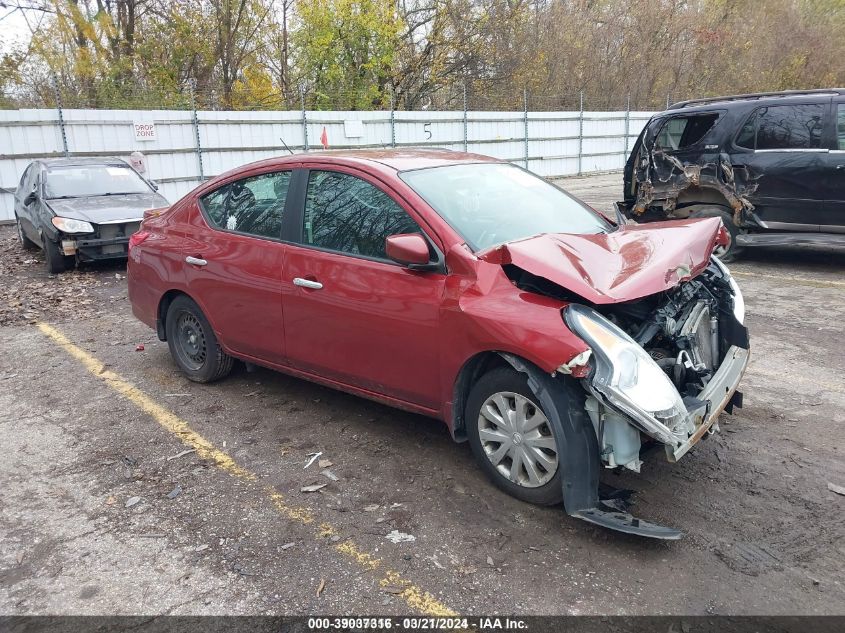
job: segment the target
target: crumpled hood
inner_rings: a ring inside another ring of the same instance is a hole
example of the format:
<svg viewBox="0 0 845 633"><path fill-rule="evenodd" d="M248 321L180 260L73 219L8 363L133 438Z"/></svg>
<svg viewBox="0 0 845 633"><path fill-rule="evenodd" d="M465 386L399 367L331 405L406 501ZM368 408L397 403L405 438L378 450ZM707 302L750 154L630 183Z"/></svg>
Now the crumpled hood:
<svg viewBox="0 0 845 633"><path fill-rule="evenodd" d="M490 263L512 264L534 275L552 282L595 304L608 304L632 300L670 289L682 281L696 276L708 266L713 249L719 236L722 221L718 218L705 218L623 226L611 233L587 235L565 234L545 234L505 244L483 253L478 257Z"/></svg>
<svg viewBox="0 0 845 633"><path fill-rule="evenodd" d="M137 219L142 218L145 210L168 205L166 199L158 193L148 193L124 194L118 195L46 200L47 203L57 216L91 222L95 224L105 222L128 219Z"/></svg>

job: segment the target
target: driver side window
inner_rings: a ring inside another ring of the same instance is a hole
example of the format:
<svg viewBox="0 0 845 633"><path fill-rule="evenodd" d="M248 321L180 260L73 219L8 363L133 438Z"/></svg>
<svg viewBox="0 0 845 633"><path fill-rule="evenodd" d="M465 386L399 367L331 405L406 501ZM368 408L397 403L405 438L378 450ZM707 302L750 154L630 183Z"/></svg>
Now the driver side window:
<svg viewBox="0 0 845 633"><path fill-rule="evenodd" d="M395 201L383 191L357 177L337 172L323 171L311 171L309 175L304 217L303 236L304 244L339 252L382 259L388 259L385 251L385 238L393 234L421 232L419 227Z"/></svg>

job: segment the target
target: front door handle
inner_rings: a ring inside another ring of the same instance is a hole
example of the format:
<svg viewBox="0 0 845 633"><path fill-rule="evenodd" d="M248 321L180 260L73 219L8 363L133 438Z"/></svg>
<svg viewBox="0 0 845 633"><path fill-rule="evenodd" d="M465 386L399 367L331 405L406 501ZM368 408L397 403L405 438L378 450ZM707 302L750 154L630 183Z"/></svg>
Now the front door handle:
<svg viewBox="0 0 845 633"><path fill-rule="evenodd" d="M836 165L836 169L839 170L845 169L845 164L844 164L841 163Z"/></svg>
<svg viewBox="0 0 845 633"><path fill-rule="evenodd" d="M204 259L191 256L187 256L185 259L186 263L198 266L206 266L208 262Z"/></svg>
<svg viewBox="0 0 845 633"><path fill-rule="evenodd" d="M292 280L294 285L310 289L323 289L323 284L319 282L312 280L297 277Z"/></svg>

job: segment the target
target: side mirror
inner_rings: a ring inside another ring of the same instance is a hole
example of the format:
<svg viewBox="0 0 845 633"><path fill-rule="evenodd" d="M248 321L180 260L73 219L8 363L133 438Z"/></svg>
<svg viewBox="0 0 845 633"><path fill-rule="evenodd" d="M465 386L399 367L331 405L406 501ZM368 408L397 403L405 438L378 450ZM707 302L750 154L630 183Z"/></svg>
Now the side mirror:
<svg viewBox="0 0 845 633"><path fill-rule="evenodd" d="M37 193L36 191L32 191L25 197L23 202L27 207L37 201Z"/></svg>
<svg viewBox="0 0 845 633"><path fill-rule="evenodd" d="M397 234L388 236L385 240L385 250L388 257L392 260L403 265L410 267L426 266L431 262L431 257L428 244L423 236L418 233L410 233L408 234Z"/></svg>

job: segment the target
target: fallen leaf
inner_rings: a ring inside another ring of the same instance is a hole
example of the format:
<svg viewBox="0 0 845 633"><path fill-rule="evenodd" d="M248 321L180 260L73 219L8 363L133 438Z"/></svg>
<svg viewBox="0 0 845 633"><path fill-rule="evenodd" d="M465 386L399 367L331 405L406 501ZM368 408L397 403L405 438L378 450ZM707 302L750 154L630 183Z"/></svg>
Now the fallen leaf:
<svg viewBox="0 0 845 633"><path fill-rule="evenodd" d="M380 506L377 504L369 504L371 505L364 506L363 509L366 512L373 512L379 509Z"/></svg>
<svg viewBox="0 0 845 633"><path fill-rule="evenodd" d="M125 506L127 508L129 508L137 504L142 500L139 496L135 496L130 498L126 501Z"/></svg>
<svg viewBox="0 0 845 633"><path fill-rule="evenodd" d="M325 469L331 467L334 463L327 459L322 459L318 461L318 465L321 469Z"/></svg>
<svg viewBox="0 0 845 633"><path fill-rule="evenodd" d="M320 583L317 589L316 596L319 597L325 588L326 587L326 583L325 579L321 579Z"/></svg>
<svg viewBox="0 0 845 633"><path fill-rule="evenodd" d="M309 493L318 491L323 488L329 484L323 483L320 484L316 484L304 486L301 488L301 492Z"/></svg>

